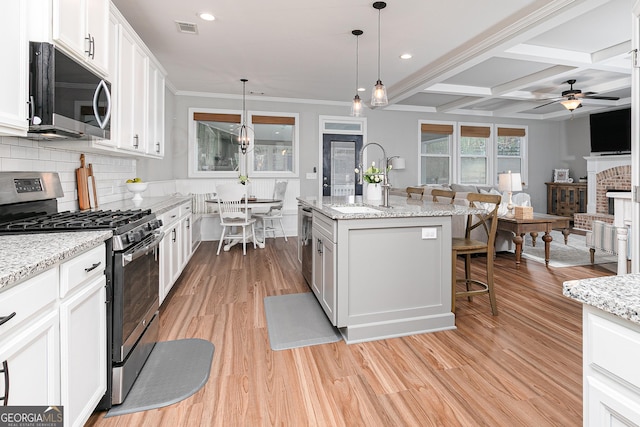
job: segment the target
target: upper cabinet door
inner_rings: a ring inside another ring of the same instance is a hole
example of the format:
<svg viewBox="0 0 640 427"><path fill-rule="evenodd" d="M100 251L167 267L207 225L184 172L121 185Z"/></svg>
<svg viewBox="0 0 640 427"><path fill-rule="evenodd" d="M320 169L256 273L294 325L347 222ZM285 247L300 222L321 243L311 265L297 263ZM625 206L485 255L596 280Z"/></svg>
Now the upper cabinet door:
<svg viewBox="0 0 640 427"><path fill-rule="evenodd" d="M106 76L108 72L109 44L108 30L109 0L53 0L53 40L74 53L78 58L83 58L90 67Z"/></svg>
<svg viewBox="0 0 640 427"><path fill-rule="evenodd" d="M28 89L27 85L28 69L28 46L26 18L27 14L25 1L12 1L3 3L3 12L0 16L0 38L2 42L2 49L3 63L12 65L0 67L0 121L0 135L26 136L27 130L27 105Z"/></svg>

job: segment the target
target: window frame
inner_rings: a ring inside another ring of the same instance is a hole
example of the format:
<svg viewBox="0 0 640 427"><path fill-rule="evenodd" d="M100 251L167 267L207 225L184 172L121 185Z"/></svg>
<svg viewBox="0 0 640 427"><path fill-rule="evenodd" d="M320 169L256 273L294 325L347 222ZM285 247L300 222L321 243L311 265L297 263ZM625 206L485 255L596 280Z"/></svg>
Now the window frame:
<svg viewBox="0 0 640 427"><path fill-rule="evenodd" d="M247 175L251 178L297 178L299 167L299 131L300 127L299 118L299 113L264 111L252 110L247 112L247 126L252 128L252 116L259 116L282 117L293 118L295 123L292 133L292 148L294 152L292 156L292 171L253 171L254 158L253 155L254 137L253 132L250 132L250 147L246 155ZM194 114L201 113L232 115L240 115L241 124L243 119L243 112L239 110L227 109L216 109L208 108L192 107L188 109L188 177L193 178L237 178L243 169L242 165L235 171L197 171L197 153L197 126L198 122L194 119Z"/></svg>
<svg viewBox="0 0 640 427"><path fill-rule="evenodd" d="M476 126L485 128L489 128L490 132L487 142L487 151L486 155L487 165L487 175L486 182L482 184L473 184L471 185L492 186L498 186L498 157L510 158L505 156L498 156L497 144L498 142L498 128L524 129L524 133L521 143L521 152L519 158L521 162L521 175L525 188L528 181L528 138L529 134L527 125L466 122L435 120L418 120L418 137L417 152L419 161L417 167L417 182L422 184L422 157L446 157L442 155L433 155L423 154L421 150L422 138L422 124L453 126L454 132L451 137L450 156L450 175L449 179L450 183L466 185L461 180L461 130L462 126Z"/></svg>
<svg viewBox="0 0 640 427"><path fill-rule="evenodd" d="M457 163L455 158L457 142L457 131L456 133L457 122L425 120L419 120L418 125L418 137L419 141L418 148L418 159L417 182L422 184L423 171L422 170L422 160L424 157L439 158L449 157L449 176L448 178L449 184L453 183L457 172ZM422 125L435 125L452 126L453 129L450 135L449 148L449 155L431 155L422 153L421 147L422 143Z"/></svg>

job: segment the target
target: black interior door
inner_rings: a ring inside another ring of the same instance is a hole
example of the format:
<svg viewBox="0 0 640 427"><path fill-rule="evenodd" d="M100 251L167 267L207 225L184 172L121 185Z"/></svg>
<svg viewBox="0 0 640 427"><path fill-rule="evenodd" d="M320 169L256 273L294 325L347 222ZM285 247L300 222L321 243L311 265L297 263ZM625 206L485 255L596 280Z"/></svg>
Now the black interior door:
<svg viewBox="0 0 640 427"><path fill-rule="evenodd" d="M362 195L362 184L358 183L355 169L360 163L360 153L363 143L363 135L323 134L323 152L322 167L323 175L322 179L323 187L323 196L335 196Z"/></svg>

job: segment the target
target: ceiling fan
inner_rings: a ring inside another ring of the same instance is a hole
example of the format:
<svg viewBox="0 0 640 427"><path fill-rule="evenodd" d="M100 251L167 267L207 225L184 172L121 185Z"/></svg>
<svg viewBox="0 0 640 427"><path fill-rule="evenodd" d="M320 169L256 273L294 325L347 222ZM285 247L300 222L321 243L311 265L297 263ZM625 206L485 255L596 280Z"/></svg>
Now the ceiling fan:
<svg viewBox="0 0 640 427"><path fill-rule="evenodd" d="M583 92L579 89L574 89L573 86L577 81L574 79L570 79L563 83L570 85L570 89L563 91L561 97L557 98L550 102L535 107L534 109L540 108L554 103L559 101L568 111L573 111L577 108L582 107L581 99L590 99L611 100L615 101L620 99L617 97L599 96L594 92Z"/></svg>

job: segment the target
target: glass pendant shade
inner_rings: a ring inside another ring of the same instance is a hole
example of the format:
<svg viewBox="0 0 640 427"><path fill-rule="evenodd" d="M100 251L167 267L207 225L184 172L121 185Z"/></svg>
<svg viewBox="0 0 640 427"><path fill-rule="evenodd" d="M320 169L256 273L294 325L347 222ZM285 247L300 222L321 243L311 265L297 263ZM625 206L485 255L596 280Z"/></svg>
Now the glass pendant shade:
<svg viewBox="0 0 640 427"><path fill-rule="evenodd" d="M388 104L388 100L387 96L386 89L381 80L377 80L372 92L372 96L371 105L374 106L384 106Z"/></svg>
<svg viewBox="0 0 640 427"><path fill-rule="evenodd" d="M358 117L362 116L362 102L358 94L356 94L353 100L352 105L351 112L351 116Z"/></svg>

